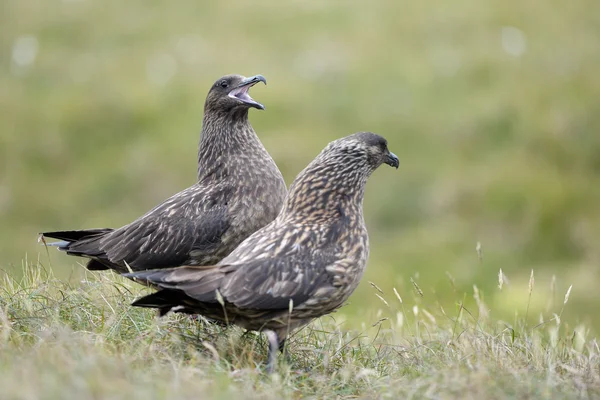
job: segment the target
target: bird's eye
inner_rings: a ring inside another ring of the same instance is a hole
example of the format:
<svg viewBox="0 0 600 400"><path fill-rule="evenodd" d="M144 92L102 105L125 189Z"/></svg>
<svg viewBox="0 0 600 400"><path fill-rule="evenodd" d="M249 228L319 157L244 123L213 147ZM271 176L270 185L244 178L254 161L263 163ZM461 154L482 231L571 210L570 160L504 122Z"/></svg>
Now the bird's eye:
<svg viewBox="0 0 600 400"><path fill-rule="evenodd" d="M219 85L223 88L227 88L228 84L229 83L225 80L222 80Z"/></svg>

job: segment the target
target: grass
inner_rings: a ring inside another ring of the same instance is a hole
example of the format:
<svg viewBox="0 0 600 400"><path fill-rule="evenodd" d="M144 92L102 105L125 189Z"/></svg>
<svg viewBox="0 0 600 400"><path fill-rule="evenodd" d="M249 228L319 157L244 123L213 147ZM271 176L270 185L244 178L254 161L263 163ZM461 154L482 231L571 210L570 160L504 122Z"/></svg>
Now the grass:
<svg viewBox="0 0 600 400"><path fill-rule="evenodd" d="M5 0L0 18L0 140L0 268L9 271L1 288L0 397L49 398L224 397L388 397L393 398L598 397L598 348L591 332L599 332L600 188L600 78L600 2L592 0L538 4L516 0L399 1L347 2L246 0L210 1L81 1ZM273 379L258 372L265 360L265 340L232 328L223 331L176 315L157 321L152 313L127 306L142 289L113 275L90 275L71 258L53 251L49 258L35 241L39 231L122 226L193 182L202 108L207 88L217 77L230 72L266 75L270 85L253 88L253 96L268 107L265 112L251 112L251 122L288 182L331 140L365 128L384 135L402 163L399 171L377 171L367 186L365 217L371 239L371 260L362 283L345 308L304 328L291 342L292 363ZM47 272L37 263L20 265L24 254L56 267ZM502 290L496 278L502 268ZM405 301L400 305L394 287ZM572 287L568 303L563 296Z"/></svg>
<svg viewBox="0 0 600 400"><path fill-rule="evenodd" d="M422 299L428 297L414 280L409 286L385 293L373 282L370 286L382 307L373 316L353 326L344 319L344 310L315 321L289 339L290 363L281 362L274 376L265 375L266 342L262 336L231 327L219 327L181 315L170 315L159 320L152 311L129 307L129 303L147 289L112 274L87 274L79 284L72 284L56 278L39 263L26 266L22 278L4 275L0 300L0 384L4 399L80 399L255 398L270 399L293 398L490 398L597 398L600 394L600 349L596 340L585 326L570 327L559 318L568 302L569 295L537 325L531 326L517 316L512 322L494 320L477 287L472 295L465 294L456 299L457 305L453 310L422 306ZM536 290L531 280L530 293Z"/></svg>
<svg viewBox="0 0 600 400"><path fill-rule="evenodd" d="M86 0L80 1L4 0L0 23L0 136L0 267L19 274L24 254L34 259L41 250L35 239L40 231L123 226L193 182L196 175L196 153L205 96L210 84L224 73L264 74L270 84L253 88L252 95L267 106L265 112L251 111L251 122L289 183L329 141L366 128L385 136L402 161L399 171L378 170L368 183L364 214L371 238L371 262L365 276L389 293L412 276L427 290L435 289L443 306L451 308L457 294L446 282L446 270L453 275L457 292L471 291L476 283L503 319L526 312L528 275L533 267L540 290L531 299L528 315L534 319L546 309L552 275L556 275L559 292L574 284L571 312L565 316L571 323L587 322L600 332L600 321L591 318L599 310L600 250L600 102L600 45L600 2L592 0L542 4L512 0L401 1L377 0L372 2L243 0L213 1L154 1ZM359 316L379 306L368 285L360 285L347 313ZM52 252L57 277L81 279L75 259ZM512 297L496 290L494 276L501 267L518 290ZM481 241L486 262L476 262L474 248Z"/></svg>

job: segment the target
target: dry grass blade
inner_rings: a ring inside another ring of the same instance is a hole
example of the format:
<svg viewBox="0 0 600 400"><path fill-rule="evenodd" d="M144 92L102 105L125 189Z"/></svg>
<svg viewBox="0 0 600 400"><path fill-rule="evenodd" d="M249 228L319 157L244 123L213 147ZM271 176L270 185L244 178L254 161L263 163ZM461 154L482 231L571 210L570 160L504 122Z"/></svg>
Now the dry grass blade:
<svg viewBox="0 0 600 400"><path fill-rule="evenodd" d="M418 285L414 280L413 278L410 278L410 280L415 290L420 297L422 297L424 296L423 292Z"/></svg>
<svg viewBox="0 0 600 400"><path fill-rule="evenodd" d="M157 320L151 311L129 307L129 301L148 289L116 276L118 283L90 275L80 287L59 281L39 268L30 268L20 281L7 275L0 299L0 385L6 398L42 397L51 390L59 398L198 398L230 398L242 392L245 398L277 399L295 397L348 398L349 389L352 397L421 398L428 393L439 398L457 398L456 393L499 398L514 396L527 397L535 393L548 393L548 397L576 397L583 389L591 398L600 396L600 349L586 326L578 326L574 329L559 329L560 315L541 319L544 329L524 330L525 320L516 320L514 327L478 318L461 304L475 301L483 307L483 291L474 285L472 298L462 297L455 319L441 311L433 312L417 304L409 304L409 315L404 310L405 302L394 289L403 311L396 309L376 293L398 322L387 324L388 316L362 315L365 327L359 332L329 316L321 319L292 336L286 346L290 360L283 365L276 379L266 380L260 372L266 360L266 343L260 334L243 334L241 329L223 327L175 314ZM94 396L89 396L87 384L94 386ZM87 385L75 383L73 376L80 377ZM23 385L21 378L26 373L29 385ZM565 296L565 305L571 292L569 287ZM298 306L289 301L288 310Z"/></svg>

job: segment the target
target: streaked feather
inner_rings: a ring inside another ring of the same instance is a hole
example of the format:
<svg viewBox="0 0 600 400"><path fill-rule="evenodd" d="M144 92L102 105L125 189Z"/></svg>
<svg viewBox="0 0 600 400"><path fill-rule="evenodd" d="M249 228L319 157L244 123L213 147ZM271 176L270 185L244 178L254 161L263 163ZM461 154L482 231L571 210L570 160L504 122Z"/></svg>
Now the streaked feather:
<svg viewBox="0 0 600 400"><path fill-rule="evenodd" d="M371 133L359 133L333 142L327 146L315 160L300 173L290 188L289 194L281 212L273 222L251 235L219 263L211 267L194 267L190 266L132 273L125 275L157 287L160 291L136 301L134 305L164 309L169 307L176 312L199 314L214 320L233 323L252 330L270 329L278 332L279 338L284 337L288 330L303 325L312 319L333 311L342 305L358 285L365 269L369 253L368 237L362 212L365 184L370 174L390 156L385 139Z"/></svg>

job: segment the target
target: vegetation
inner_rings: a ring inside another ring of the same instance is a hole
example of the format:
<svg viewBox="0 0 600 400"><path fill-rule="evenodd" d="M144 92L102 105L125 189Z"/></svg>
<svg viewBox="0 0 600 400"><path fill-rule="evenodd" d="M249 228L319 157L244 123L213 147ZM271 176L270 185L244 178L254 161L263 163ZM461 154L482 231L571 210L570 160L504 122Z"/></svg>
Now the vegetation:
<svg viewBox="0 0 600 400"><path fill-rule="evenodd" d="M16 397L63 397L67 392L110 397L214 394L225 398L235 392L264 397L337 394L341 396L457 396L560 397L597 395L597 350L592 333L599 330L600 233L600 78L600 3L592 0L539 4L514 0L501 1L405 2L377 0L362 4L344 1L177 1L79 1L5 0L0 17L0 155L0 267L11 276L2 288L2 341L0 385ZM112 275L88 276L75 260L35 243L37 233L45 230L121 226L194 181L203 100L212 80L229 72L266 75L269 85L252 88L252 95L267 106L266 112L252 111L251 122L289 182L330 140L364 129L384 135L401 162L399 171L378 170L366 189L365 216L371 238L371 257L366 275L347 307L302 331L291 346L293 362L274 382L254 371L262 363L261 340L229 328L226 333L177 316L156 323L151 313L127 307L140 289ZM48 265L50 278L24 275L24 258ZM413 280L425 294L401 306L392 292L395 287L404 298L413 290ZM560 319L548 322L563 306L563 294L572 286L571 296ZM490 314L480 315L473 284ZM216 364L211 350L197 343L212 343L220 360ZM502 268L505 277L501 291L495 278ZM535 291L529 291L531 269L535 271ZM414 320L413 305L419 306L418 325ZM456 304L464 304L459 323Z"/></svg>
<svg viewBox="0 0 600 400"><path fill-rule="evenodd" d="M467 291L474 282L492 297L488 301L509 315L516 309L524 314L527 297L505 299L489 278L502 268L515 286L526 287L531 268L547 288L555 274L562 290L574 284L572 322L584 321L600 328L590 317L600 304L599 278L600 240L600 134L600 90L599 3L589 0L539 7L516 1L490 2L462 1L450 3L377 1L361 6L340 1L323 2L179 2L175 8L170 2L70 1L55 2L7 0L0 16L1 52L11 57L0 65L0 255L0 267L19 272L24 254L33 259L48 257L34 239L43 230L121 226L193 182L203 102L210 83L225 73L264 74L270 84L253 88L252 95L268 107L264 112L252 110L252 123L289 182L330 140L364 129L385 135L401 160L400 171L378 171L367 187L366 216L373 246L367 277L388 292L412 276L451 304L453 293L443 282L446 270L454 276L458 290ZM51 253L58 277L79 279L80 271L74 259ZM356 295L350 314L359 315L377 304L363 284ZM478 263L474 249L478 241L483 245L484 263ZM537 315L545 306L534 297L531 315Z"/></svg>
<svg viewBox="0 0 600 400"><path fill-rule="evenodd" d="M556 315L530 327L521 318L510 322L497 322L489 317L489 309L476 290L474 296L475 308L467 308L459 297L456 309L429 309L421 306L421 300L429 295L416 286L387 294L373 284L371 290L382 306L373 317L365 317L361 329L348 329L343 317L336 314L322 318L292 337L289 344L290 362L281 361L278 371L273 377L263 373L266 360L266 339L234 328L219 327L179 314L156 320L154 312L129 307L129 302L144 289L135 283L108 275L87 275L79 285L70 285L49 275L38 265L28 269L21 281L5 275L0 300L0 382L4 398L26 399L165 398L260 398L474 398L597 398L600 394L600 349L585 327L571 328ZM558 313L568 302L568 293L559 306Z"/></svg>

